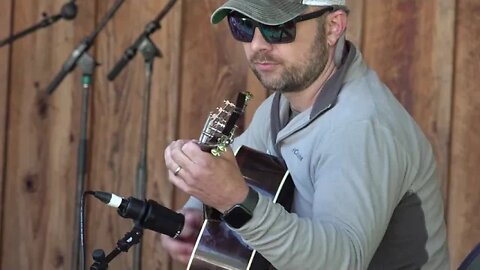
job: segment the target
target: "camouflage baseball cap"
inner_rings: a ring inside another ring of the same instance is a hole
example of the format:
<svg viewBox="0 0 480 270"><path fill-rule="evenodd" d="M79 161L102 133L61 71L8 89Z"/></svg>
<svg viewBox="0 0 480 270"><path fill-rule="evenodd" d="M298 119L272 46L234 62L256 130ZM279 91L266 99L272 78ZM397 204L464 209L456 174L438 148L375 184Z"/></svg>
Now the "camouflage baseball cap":
<svg viewBox="0 0 480 270"><path fill-rule="evenodd" d="M345 6L345 0L264 0L229 0L212 14L211 19L212 24L216 24L223 20L232 10L236 11L261 23L268 25L278 25L289 21L302 14L308 6Z"/></svg>

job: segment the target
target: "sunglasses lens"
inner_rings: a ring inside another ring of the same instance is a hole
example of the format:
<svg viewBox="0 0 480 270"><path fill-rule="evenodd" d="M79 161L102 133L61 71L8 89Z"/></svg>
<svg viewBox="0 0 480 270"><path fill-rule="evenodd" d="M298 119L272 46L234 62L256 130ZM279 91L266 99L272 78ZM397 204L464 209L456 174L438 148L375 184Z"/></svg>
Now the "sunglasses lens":
<svg viewBox="0 0 480 270"><path fill-rule="evenodd" d="M295 40L296 32L296 28L294 23L292 22L288 22L286 23L281 25L271 26L267 25L263 25L259 28L266 41L272 44L287 43L293 42Z"/></svg>
<svg viewBox="0 0 480 270"><path fill-rule="evenodd" d="M266 41L272 44L287 43L293 42L295 40L296 32L296 26L294 22L289 22L279 25L269 26L271 25L266 25L255 22L250 19L245 17L238 13L234 12L228 15L228 21L230 29L234 38L239 41L244 42L252 42L255 32L255 27L258 26L263 36Z"/></svg>
<svg viewBox="0 0 480 270"><path fill-rule="evenodd" d="M228 21L230 29L234 38L239 41L244 42L251 42L253 39L254 34L255 30L255 26L253 24L249 19L239 16L239 14L233 13L228 16Z"/></svg>

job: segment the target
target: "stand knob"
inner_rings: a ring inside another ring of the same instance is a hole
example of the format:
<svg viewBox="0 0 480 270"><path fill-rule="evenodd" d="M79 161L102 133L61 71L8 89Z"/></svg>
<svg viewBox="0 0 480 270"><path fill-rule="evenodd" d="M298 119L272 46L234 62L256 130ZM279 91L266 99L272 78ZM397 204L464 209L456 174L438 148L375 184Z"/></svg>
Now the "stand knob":
<svg viewBox="0 0 480 270"><path fill-rule="evenodd" d="M94 260L94 262L90 268L90 270L106 270L108 267L105 263L106 258L105 253L103 250L99 249L95 249L92 254L92 256Z"/></svg>
<svg viewBox="0 0 480 270"><path fill-rule="evenodd" d="M103 250L99 249L95 249L93 252L92 256L95 262L103 262L105 259L105 252Z"/></svg>

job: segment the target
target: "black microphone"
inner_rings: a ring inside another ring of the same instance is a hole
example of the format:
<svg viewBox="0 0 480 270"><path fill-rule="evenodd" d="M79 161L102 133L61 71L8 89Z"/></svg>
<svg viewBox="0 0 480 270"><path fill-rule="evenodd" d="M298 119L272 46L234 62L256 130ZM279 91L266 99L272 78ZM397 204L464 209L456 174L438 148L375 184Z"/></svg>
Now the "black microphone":
<svg viewBox="0 0 480 270"><path fill-rule="evenodd" d="M125 199L112 193L98 191L93 193L94 196L109 206L116 208L118 213L122 217L132 219L139 223L143 227L174 238L178 236L183 229L185 219L183 215L165 207L152 200L142 200L132 197Z"/></svg>
<svg viewBox="0 0 480 270"><path fill-rule="evenodd" d="M41 27L46 27L54 23L63 18L63 19L67 20L71 20L75 19L76 16L78 11L78 8L75 2L68 2L62 6L60 13L49 17L45 17L48 16L44 13L45 18L44 19L40 24Z"/></svg>
<svg viewBox="0 0 480 270"><path fill-rule="evenodd" d="M71 20L75 18L77 14L78 8L74 1L70 1L62 6L60 14L62 18L66 19L67 20Z"/></svg>

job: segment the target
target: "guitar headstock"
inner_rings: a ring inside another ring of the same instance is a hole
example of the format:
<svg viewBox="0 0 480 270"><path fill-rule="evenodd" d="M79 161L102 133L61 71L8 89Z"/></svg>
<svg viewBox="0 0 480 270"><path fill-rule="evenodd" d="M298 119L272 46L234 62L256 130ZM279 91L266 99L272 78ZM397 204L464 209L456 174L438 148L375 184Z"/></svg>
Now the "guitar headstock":
<svg viewBox="0 0 480 270"><path fill-rule="evenodd" d="M225 100L223 106L217 107L215 111L210 112L210 113L202 131L199 141L202 148L202 150L211 152L213 156L218 156L227 149L228 146L233 142L233 138L237 127L237 121L243 113L248 102L252 97L251 93L247 92L240 92L235 103Z"/></svg>

